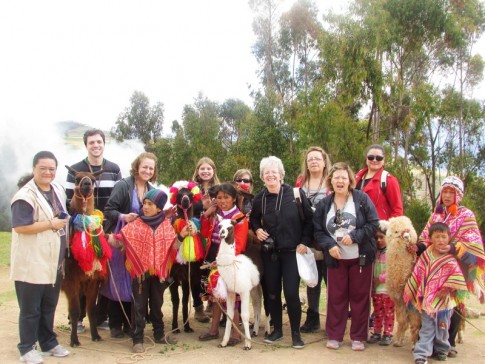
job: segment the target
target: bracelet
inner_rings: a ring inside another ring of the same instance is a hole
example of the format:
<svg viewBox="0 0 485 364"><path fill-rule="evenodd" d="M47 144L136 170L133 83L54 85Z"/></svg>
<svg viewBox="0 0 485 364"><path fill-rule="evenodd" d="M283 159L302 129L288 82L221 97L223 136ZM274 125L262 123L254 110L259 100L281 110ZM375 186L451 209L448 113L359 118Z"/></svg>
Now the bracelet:
<svg viewBox="0 0 485 364"><path fill-rule="evenodd" d="M183 242L184 238L179 234L177 234L177 239L179 242Z"/></svg>

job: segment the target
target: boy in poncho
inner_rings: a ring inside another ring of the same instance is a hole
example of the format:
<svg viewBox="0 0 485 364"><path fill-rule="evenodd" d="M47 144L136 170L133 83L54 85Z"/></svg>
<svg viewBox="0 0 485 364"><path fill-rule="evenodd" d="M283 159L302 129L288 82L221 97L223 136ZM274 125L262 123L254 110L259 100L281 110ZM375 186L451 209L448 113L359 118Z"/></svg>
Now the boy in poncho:
<svg viewBox="0 0 485 364"><path fill-rule="evenodd" d="M404 291L404 302L413 306L421 313L422 325L419 334L419 339L415 346L413 353L416 364L426 364L428 356L432 355L438 360L446 360L450 347L448 340L448 328L453 307L463 302L467 289L464 277L458 264L454 257L447 253L450 239L450 229L445 223L433 223L429 229L429 239L431 244L425 252L419 257L412 274L406 284Z"/></svg>

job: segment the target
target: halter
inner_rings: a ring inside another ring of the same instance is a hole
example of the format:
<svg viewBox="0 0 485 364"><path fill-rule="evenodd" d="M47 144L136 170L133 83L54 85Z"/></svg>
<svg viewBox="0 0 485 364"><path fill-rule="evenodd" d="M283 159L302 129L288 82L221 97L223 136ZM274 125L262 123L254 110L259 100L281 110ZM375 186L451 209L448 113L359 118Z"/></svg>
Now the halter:
<svg viewBox="0 0 485 364"><path fill-rule="evenodd" d="M193 203L194 202L191 202L189 197L187 196L189 195L184 195L183 197L182 195L181 203L176 205L183 211L184 215L184 217L187 223L188 223L189 220L187 211L192 207ZM187 208L184 208L182 203L184 200L188 200L189 202L189 204Z"/></svg>
<svg viewBox="0 0 485 364"><path fill-rule="evenodd" d="M82 199L82 206L83 214L85 214L87 209L87 200L92 199L94 196L93 191L94 193L94 185L89 176L85 176L81 178L79 185L75 186L74 192L74 196L79 199ZM82 183L86 178L90 180L91 184L91 188L89 194L86 196L79 193L80 187Z"/></svg>

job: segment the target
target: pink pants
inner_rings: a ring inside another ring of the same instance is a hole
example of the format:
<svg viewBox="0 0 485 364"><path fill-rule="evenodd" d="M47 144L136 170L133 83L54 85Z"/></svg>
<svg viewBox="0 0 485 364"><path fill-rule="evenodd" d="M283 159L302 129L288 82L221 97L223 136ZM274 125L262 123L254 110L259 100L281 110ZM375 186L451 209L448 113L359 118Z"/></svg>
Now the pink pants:
<svg viewBox="0 0 485 364"><path fill-rule="evenodd" d="M383 334L387 336L391 336L394 328L394 322L395 318L394 311L394 303L390 297L386 294L372 294L372 300L374 308L374 312L375 316L374 321L374 333L380 334L383 328Z"/></svg>

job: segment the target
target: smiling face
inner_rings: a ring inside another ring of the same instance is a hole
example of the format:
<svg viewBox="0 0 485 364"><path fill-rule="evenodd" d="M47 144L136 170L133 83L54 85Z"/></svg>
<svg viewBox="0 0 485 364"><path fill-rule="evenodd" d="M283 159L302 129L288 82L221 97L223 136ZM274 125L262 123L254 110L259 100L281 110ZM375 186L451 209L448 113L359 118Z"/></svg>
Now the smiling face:
<svg viewBox="0 0 485 364"><path fill-rule="evenodd" d="M50 189L50 183L55 179L57 167L55 160L48 158L38 159L38 163L34 166L33 170L34 180L37 185L42 189L46 191Z"/></svg>
<svg viewBox="0 0 485 364"><path fill-rule="evenodd" d="M274 189L278 189L281 185L282 179L281 175L276 166L269 166L263 169L263 181L266 187L270 190Z"/></svg>
<svg viewBox="0 0 485 364"><path fill-rule="evenodd" d="M207 164L209 163L204 163L199 167L198 171L198 175L202 182L208 182L213 178L214 174L214 170L211 165Z"/></svg>
<svg viewBox="0 0 485 364"><path fill-rule="evenodd" d="M94 134L96 135L89 136L87 137L86 142L86 148L88 153L88 157L94 158L99 158L103 156L103 155L105 144L100 134Z"/></svg>
<svg viewBox="0 0 485 364"><path fill-rule="evenodd" d="M219 191L216 196L217 207L221 210L223 211L227 211L233 208L235 204L235 198L223 191Z"/></svg>
<svg viewBox="0 0 485 364"><path fill-rule="evenodd" d="M375 148L368 150L368 152L366 158L366 162L367 166L370 171L375 172L379 171L384 165L384 155L382 150ZM380 161L377 159L381 159ZM368 159L371 158L372 160Z"/></svg>
<svg viewBox="0 0 485 364"><path fill-rule="evenodd" d="M147 198L145 198L143 202L143 206L142 208L144 216L151 217L156 215L161 212L161 209L157 207L157 205L149 199Z"/></svg>
<svg viewBox="0 0 485 364"><path fill-rule="evenodd" d="M345 195L349 192L350 180L348 172L345 170L336 170L333 174L331 178L331 183L333 190L334 191L336 195Z"/></svg>
<svg viewBox="0 0 485 364"><path fill-rule="evenodd" d="M140 162L137 173L137 177L136 178L142 181L147 182L151 180L154 175L155 169L155 162L153 159L147 158L143 158Z"/></svg>
<svg viewBox="0 0 485 364"><path fill-rule="evenodd" d="M454 189L450 187L446 187L441 190L441 199L443 203L446 207L450 207L451 205L455 204L456 197L456 193Z"/></svg>
<svg viewBox="0 0 485 364"><path fill-rule="evenodd" d="M307 154L306 159L306 165L311 174L323 174L323 172L325 168L325 161L323 157L321 152L317 151L312 151Z"/></svg>

